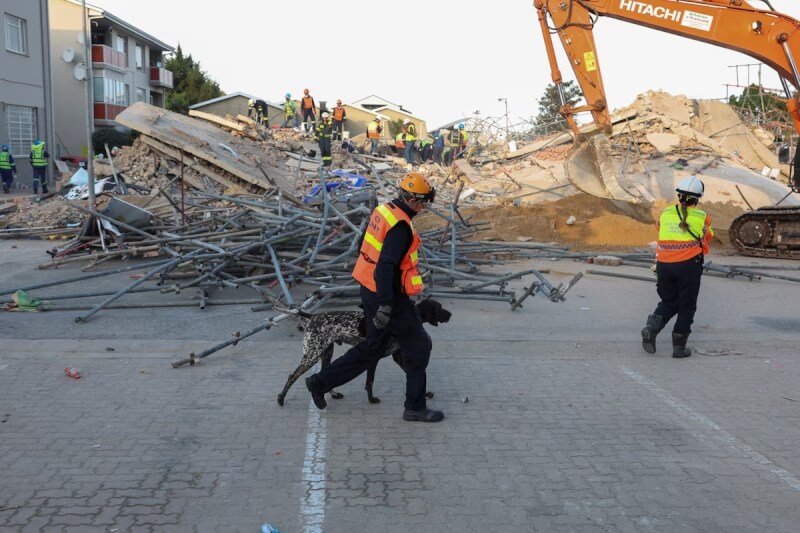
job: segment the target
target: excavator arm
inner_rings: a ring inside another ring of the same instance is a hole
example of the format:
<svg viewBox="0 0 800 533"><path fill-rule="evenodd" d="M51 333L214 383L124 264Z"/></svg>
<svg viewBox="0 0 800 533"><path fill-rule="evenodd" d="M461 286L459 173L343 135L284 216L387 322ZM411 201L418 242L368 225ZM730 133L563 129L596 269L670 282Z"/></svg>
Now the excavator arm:
<svg viewBox="0 0 800 533"><path fill-rule="evenodd" d="M577 137L580 133L572 115L577 112L590 111L597 129L605 133L610 132L611 124L601 72L593 35L594 24L599 17L605 16L719 46L746 54L772 67L782 77L800 90L800 76L795 58L800 58L800 21L778 12L756 8L744 0L534 0L550 63L553 81L558 86L562 81L551 39L552 33L557 33L586 100L586 105L577 107L564 106L561 110Z"/></svg>
<svg viewBox="0 0 800 533"><path fill-rule="evenodd" d="M754 58L774 68L783 79L800 90L800 75L795 57L800 57L800 22L786 15L770 10L757 8L744 0L534 0L551 70L552 79L562 97L561 111L575 137L575 143L566 165L567 176L578 188L590 194L637 202L636 195L632 194L619 181L610 158L610 144L607 137L612 127L593 31L598 18L605 16L738 51ZM558 35L585 99L585 105L571 106L563 99L562 80L552 41L552 34ZM575 113L590 112L595 128L582 132L575 119ZM789 88L784 80L784 86L788 98Z"/></svg>

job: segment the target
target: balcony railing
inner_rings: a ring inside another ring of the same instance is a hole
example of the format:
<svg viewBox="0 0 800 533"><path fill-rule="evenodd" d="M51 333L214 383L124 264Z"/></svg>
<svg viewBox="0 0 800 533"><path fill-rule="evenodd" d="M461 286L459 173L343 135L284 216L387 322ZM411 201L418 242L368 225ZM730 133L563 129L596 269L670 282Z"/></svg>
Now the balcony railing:
<svg viewBox="0 0 800 533"><path fill-rule="evenodd" d="M95 102L93 107L94 111L94 117L95 121L114 121L119 114L126 109L127 106L123 106L103 103L101 102Z"/></svg>
<svg viewBox="0 0 800 533"><path fill-rule="evenodd" d="M96 66L113 68L123 71L127 70L127 54L115 50L105 45L92 45L92 61Z"/></svg>
<svg viewBox="0 0 800 533"><path fill-rule="evenodd" d="M173 87L173 73L169 70L157 67L150 67L150 84L157 87L162 87L172 89Z"/></svg>

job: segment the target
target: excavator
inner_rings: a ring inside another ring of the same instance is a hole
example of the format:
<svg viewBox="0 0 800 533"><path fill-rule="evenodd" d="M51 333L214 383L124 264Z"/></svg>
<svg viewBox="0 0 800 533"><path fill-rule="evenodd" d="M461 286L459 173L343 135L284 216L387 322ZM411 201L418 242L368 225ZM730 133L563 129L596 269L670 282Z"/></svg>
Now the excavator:
<svg viewBox="0 0 800 533"><path fill-rule="evenodd" d="M611 162L609 136L612 129L611 115L608 108L593 33L595 24L600 17L609 17L744 53L775 69L780 76L787 98L791 97L790 84L800 91L800 73L795 59L800 59L800 21L774 10L768 0L761 0L767 9L757 8L745 0L534 0L550 64L552 81L558 89L562 105L560 111L574 134L574 144L566 162L566 176L577 188L592 195L633 202L640 200L625 187ZM800 259L800 207L766 207L747 212L734 220L729 231L729 238L741 254L754 256ZM566 105L562 79L554 49L552 34L558 34L586 103L578 106ZM575 113L591 112L593 124L589 131L576 124ZM794 176L791 181L792 192L800 192L800 176Z"/></svg>

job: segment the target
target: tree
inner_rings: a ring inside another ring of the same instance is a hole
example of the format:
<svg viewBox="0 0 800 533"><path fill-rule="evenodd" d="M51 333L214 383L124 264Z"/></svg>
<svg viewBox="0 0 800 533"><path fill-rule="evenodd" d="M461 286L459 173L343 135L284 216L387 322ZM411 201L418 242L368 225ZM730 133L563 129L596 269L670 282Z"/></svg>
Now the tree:
<svg viewBox="0 0 800 533"><path fill-rule="evenodd" d="M733 95L729 97L728 103L746 117L760 124L771 121L792 122L789 118L785 100L771 92L766 91L761 87L755 84L751 84L743 90L740 96Z"/></svg>
<svg viewBox="0 0 800 533"><path fill-rule="evenodd" d="M188 114L188 107L194 104L224 95L216 81L209 77L205 72L201 70L199 62L194 61L191 54L184 56L180 43L174 55L166 61L165 68L173 72L173 90L167 95L166 106L169 110L184 114Z"/></svg>
<svg viewBox="0 0 800 533"><path fill-rule="evenodd" d="M568 129L568 125L566 121L559 111L562 106L557 86L554 84L549 84L546 88L544 94L538 99L538 115L534 123L536 128L539 133L548 133L552 131L563 131ZM571 80L562 84L566 105L574 105L583 98L580 88Z"/></svg>

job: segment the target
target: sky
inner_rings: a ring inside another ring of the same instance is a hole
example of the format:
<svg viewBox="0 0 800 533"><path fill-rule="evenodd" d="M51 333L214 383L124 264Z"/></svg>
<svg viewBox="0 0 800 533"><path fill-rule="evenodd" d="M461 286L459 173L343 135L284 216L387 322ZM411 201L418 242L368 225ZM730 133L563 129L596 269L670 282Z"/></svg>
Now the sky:
<svg viewBox="0 0 800 533"><path fill-rule="evenodd" d="M268 0L229 0L214 3L183 0L91 0L91 4L107 10L153 36L192 55L226 93L241 91L272 101L281 101L287 91L297 98L306 87L317 100L350 102L374 94L400 105L426 121L429 129L480 112L480 117L502 117L505 113L505 98L511 123L523 122L537 113L537 102L552 79L533 0L497 0L486 2L458 0L405 0L401 3L371 0L307 1ZM602 16L594 27L597 57L611 110L632 104L637 95L652 89L694 98L719 99L742 91L727 85L758 83L758 68L732 67L756 62L746 55ZM795 0L771 0L775 9L800 20L800 3ZM781 85L772 68L761 67L762 85L777 89ZM564 80L575 79L557 38L555 43Z"/></svg>

